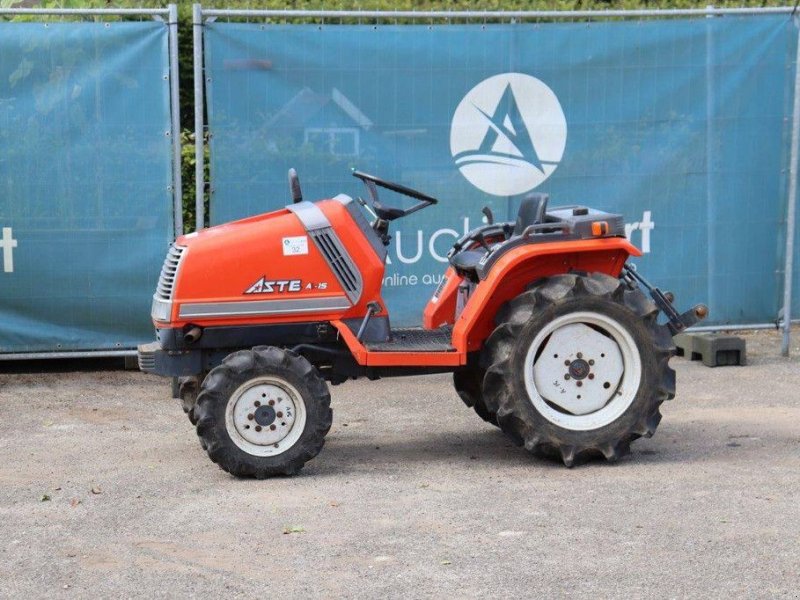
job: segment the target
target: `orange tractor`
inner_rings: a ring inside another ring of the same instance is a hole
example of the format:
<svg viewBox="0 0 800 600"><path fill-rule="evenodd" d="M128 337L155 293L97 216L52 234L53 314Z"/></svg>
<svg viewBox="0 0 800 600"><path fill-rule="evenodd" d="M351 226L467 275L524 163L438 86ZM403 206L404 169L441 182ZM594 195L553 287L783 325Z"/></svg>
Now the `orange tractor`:
<svg viewBox="0 0 800 600"><path fill-rule="evenodd" d="M210 459L235 476L265 477L295 473L321 450L332 421L328 386L351 379L452 372L455 389L469 407L534 454L558 457L568 466L596 455L612 461L627 453L633 439L652 436L661 418L660 403L675 396L675 374L667 364L674 351L672 336L706 316L703 304L680 315L673 307L671 295L649 285L626 260L641 253L625 239L622 217L578 205L547 209L547 196L535 193L522 201L516 221L494 223L490 209L484 209L487 223L462 236L451 249L447 271L422 314L422 327L393 328L381 292L391 222L438 202L423 193L355 171L367 188L366 200L341 195L312 203L303 200L296 172L289 170L292 203L285 208L179 237L168 251L151 307L158 340L138 348L141 370L173 378L173 395L180 398ZM378 187L415 199L409 208L391 207L379 201Z"/></svg>

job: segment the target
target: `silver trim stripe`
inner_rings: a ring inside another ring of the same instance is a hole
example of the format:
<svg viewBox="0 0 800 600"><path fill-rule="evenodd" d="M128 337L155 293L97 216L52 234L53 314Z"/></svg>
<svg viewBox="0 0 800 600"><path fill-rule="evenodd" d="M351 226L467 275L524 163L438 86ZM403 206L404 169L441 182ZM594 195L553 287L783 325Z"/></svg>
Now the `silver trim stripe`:
<svg viewBox="0 0 800 600"><path fill-rule="evenodd" d="M298 203L289 205L285 208L294 213L302 223L308 232L318 229L331 227L330 223L320 208L313 203L307 201L303 201Z"/></svg>
<svg viewBox="0 0 800 600"><path fill-rule="evenodd" d="M332 199L339 202L344 205L346 205L354 201L353 200L350 196L349 196L345 194L341 193L336 196Z"/></svg>
<svg viewBox="0 0 800 600"><path fill-rule="evenodd" d="M322 312L348 309L351 305L344 295L318 298L284 299L257 301L224 302L206 303L187 303L180 306L179 318L214 317L224 317L290 314L300 312Z"/></svg>

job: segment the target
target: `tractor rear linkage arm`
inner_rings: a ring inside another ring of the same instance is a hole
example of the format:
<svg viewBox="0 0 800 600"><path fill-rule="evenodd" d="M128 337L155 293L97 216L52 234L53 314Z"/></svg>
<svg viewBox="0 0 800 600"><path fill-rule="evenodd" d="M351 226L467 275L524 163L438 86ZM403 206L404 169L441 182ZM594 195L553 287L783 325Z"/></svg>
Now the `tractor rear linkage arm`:
<svg viewBox="0 0 800 600"><path fill-rule="evenodd" d="M699 304L680 315L673 305L674 297L671 292L663 292L658 288L653 286L636 271L635 265L625 263L619 278L630 285L637 283L646 289L655 303L668 319L667 326L673 336L685 330L706 317L709 309L703 304Z"/></svg>

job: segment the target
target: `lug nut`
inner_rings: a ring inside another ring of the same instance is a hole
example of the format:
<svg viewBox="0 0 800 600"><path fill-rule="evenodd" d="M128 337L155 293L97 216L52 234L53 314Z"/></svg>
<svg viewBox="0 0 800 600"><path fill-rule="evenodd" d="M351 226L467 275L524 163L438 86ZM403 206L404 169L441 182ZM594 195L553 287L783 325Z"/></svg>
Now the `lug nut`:
<svg viewBox="0 0 800 600"><path fill-rule="evenodd" d="M583 386L582 385L582 381L576 381L576 385L579 387Z"/></svg>
<svg viewBox="0 0 800 600"><path fill-rule="evenodd" d="M257 425L255 428L256 431L259 432L263 429L262 428L260 425Z"/></svg>
<svg viewBox="0 0 800 600"><path fill-rule="evenodd" d="M273 424L271 425L270 426L270 430L274 431L276 428L277 427Z"/></svg>
<svg viewBox="0 0 800 600"><path fill-rule="evenodd" d="M569 360L565 360L564 364L566 365L564 366L569 366L571 364Z"/></svg>
<svg viewBox="0 0 800 600"><path fill-rule="evenodd" d="M595 361L592 359L591 358L588 362L589 365L591 366L595 364Z"/></svg>
<svg viewBox="0 0 800 600"><path fill-rule="evenodd" d="M269 400L269 403L268 403L270 406L274 406L275 402L274 400Z"/></svg>
<svg viewBox="0 0 800 600"><path fill-rule="evenodd" d="M583 356L581 352L578 352L577 354L577 358L581 359Z"/></svg>
<svg viewBox="0 0 800 600"><path fill-rule="evenodd" d="M280 411L279 410L276 414L276 415L278 418L282 418L283 417L283 413Z"/></svg>
<svg viewBox="0 0 800 600"><path fill-rule="evenodd" d="M588 377L590 380L594 379L594 375L593 373L589 373Z"/></svg>
<svg viewBox="0 0 800 600"><path fill-rule="evenodd" d="M564 375L564 378L567 380L569 380L571 377L568 373Z"/></svg>
<svg viewBox="0 0 800 600"><path fill-rule="evenodd" d="M261 405L260 401L256 400L254 403L255 406L258 407Z"/></svg>
<svg viewBox="0 0 800 600"><path fill-rule="evenodd" d="M252 414L248 414L248 417L247 415L248 420L253 420L254 418L254 414L250 413Z"/></svg>

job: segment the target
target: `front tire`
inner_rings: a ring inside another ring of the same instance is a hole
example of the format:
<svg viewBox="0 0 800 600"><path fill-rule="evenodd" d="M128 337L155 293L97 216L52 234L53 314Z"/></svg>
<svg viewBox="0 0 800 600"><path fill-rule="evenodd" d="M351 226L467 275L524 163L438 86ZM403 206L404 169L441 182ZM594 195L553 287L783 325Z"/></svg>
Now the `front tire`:
<svg viewBox="0 0 800 600"><path fill-rule="evenodd" d="M263 347L232 353L208 374L203 382L194 410L197 420L197 433L210 458L224 470L238 477L254 477L260 479L277 475L293 475L320 452L332 422L329 389L314 367L304 358L290 351L272 347Z"/></svg>
<svg viewBox="0 0 800 600"><path fill-rule="evenodd" d="M178 402L193 426L197 425L197 417L194 410L199 392L200 382L204 375L199 376L181 377L174 377L172 383L172 390L173 396Z"/></svg>
<svg viewBox="0 0 800 600"><path fill-rule="evenodd" d="M486 342L482 361L487 367L483 383L483 394L488 408L496 407L499 426L517 443L536 455L559 457L567 467L594 456L603 456L611 462L628 453L631 441L643 436L651 437L660 423L660 403L674 396L675 372L667 365L675 350L668 328L657 323L658 308L638 288L630 289L617 278L596 273L590 275L568 274L543 279L502 307L496 320L497 327Z"/></svg>

